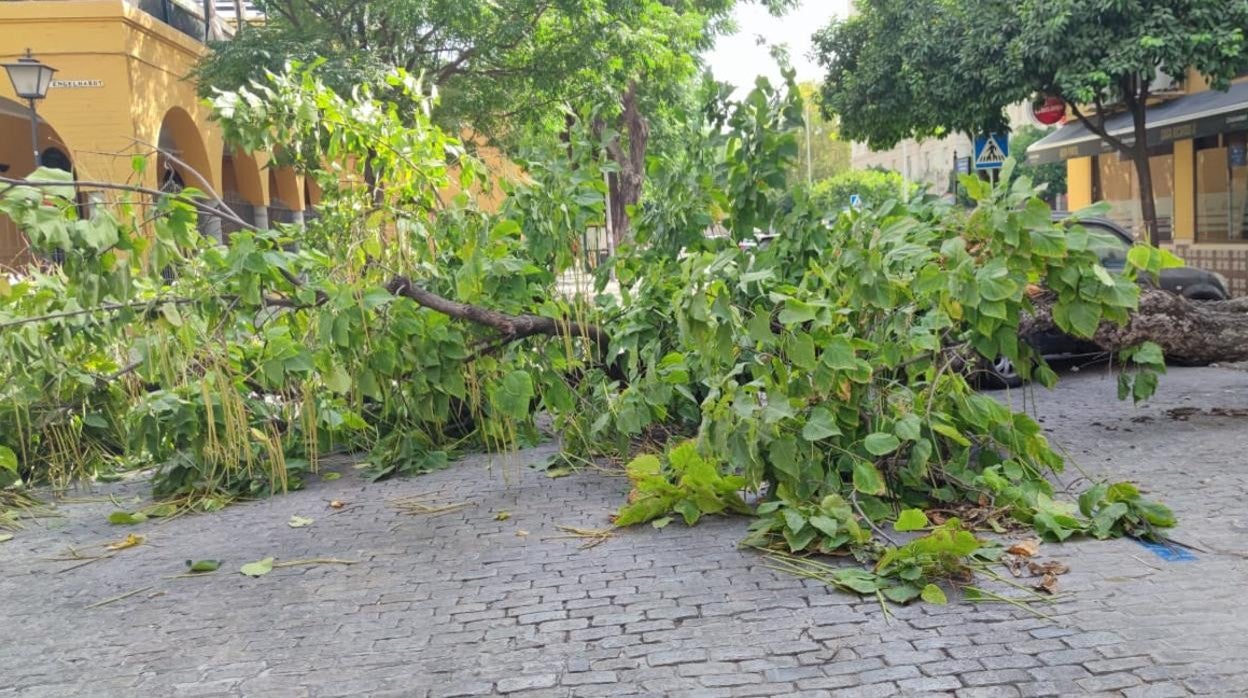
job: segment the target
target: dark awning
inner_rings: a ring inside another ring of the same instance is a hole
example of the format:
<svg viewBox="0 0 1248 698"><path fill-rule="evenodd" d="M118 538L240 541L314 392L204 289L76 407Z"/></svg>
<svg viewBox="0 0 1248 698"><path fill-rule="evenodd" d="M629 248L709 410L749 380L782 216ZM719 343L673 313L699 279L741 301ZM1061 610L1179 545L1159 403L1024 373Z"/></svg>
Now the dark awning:
<svg viewBox="0 0 1248 698"><path fill-rule="evenodd" d="M1183 96L1150 108L1146 112L1147 143L1150 147L1168 144L1179 140L1197 138L1234 130L1248 128L1248 82L1233 84L1227 92L1212 90ZM1040 164L1055 162L1114 151L1113 147L1075 121L1065 125L1030 146L1026 155L1029 163ZM1133 143L1133 130L1130 113L1120 113L1106 120L1106 131L1128 143Z"/></svg>

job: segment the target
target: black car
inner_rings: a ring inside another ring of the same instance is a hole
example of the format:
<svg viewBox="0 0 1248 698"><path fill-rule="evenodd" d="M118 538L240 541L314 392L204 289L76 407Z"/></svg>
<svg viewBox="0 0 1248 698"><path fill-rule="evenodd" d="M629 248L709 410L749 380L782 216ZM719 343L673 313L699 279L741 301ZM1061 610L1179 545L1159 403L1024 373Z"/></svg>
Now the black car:
<svg viewBox="0 0 1248 698"><path fill-rule="evenodd" d="M1230 298L1225 278L1215 272L1192 267L1162 269L1157 282L1160 289L1199 301L1225 300ZM1080 224L1092 232L1102 233L1095 238L1095 249L1103 266L1112 273L1125 270L1128 252L1135 242L1132 236L1117 224L1107 219L1090 218L1082 220ZM1104 354L1103 350L1088 341L1076 338L1055 329L1023 335L1022 339L1047 359L1058 359ZM977 371L977 382L983 387L1015 387L1023 383L1009 359L1000 356L996 361L988 362ZM1060 220L1069 215L1058 213L1054 217Z"/></svg>

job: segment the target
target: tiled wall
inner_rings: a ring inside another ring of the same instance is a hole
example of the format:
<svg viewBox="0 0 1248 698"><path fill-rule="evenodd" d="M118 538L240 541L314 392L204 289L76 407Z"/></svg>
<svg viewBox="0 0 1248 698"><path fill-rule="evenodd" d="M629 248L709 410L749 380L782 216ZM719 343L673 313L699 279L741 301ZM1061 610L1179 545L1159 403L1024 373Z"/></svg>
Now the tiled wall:
<svg viewBox="0 0 1248 698"><path fill-rule="evenodd" d="M1229 290L1233 296L1248 296L1248 244L1241 245L1196 245L1188 243L1181 243L1174 246L1174 252L1185 260L1189 266L1198 267L1220 273L1226 277L1229 283Z"/></svg>

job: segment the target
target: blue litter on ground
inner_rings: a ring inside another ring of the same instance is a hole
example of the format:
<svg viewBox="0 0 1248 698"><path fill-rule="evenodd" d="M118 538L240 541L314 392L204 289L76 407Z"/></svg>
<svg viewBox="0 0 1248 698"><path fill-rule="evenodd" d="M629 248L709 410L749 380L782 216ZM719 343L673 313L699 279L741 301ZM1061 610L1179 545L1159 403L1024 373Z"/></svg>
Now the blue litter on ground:
<svg viewBox="0 0 1248 698"><path fill-rule="evenodd" d="M1185 548L1172 544L1168 545L1159 543L1145 541L1136 539L1139 544L1152 552L1158 557L1167 562L1189 562L1196 561L1197 557Z"/></svg>

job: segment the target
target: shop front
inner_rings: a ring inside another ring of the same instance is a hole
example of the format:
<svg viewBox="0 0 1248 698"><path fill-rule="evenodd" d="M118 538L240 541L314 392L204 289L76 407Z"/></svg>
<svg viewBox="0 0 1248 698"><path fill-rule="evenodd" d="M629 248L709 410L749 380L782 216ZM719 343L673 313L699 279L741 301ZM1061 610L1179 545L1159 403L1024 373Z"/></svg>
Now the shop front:
<svg viewBox="0 0 1248 698"><path fill-rule="evenodd" d="M1248 295L1248 86L1248 80L1237 81L1225 92L1205 89L1198 77L1188 80L1201 88L1149 107L1146 120L1151 175L1159 227L1159 244L1170 248L1193 265L1217 271L1228 278L1233 295ZM1036 164L1061 161L1067 162L1070 208L1076 209L1100 200L1110 204L1108 217L1140 236L1144 228L1139 202L1139 187L1133 162L1069 117L1067 124L1029 148L1028 159ZM1121 113L1106 120L1107 132L1129 143L1133 142L1130 115Z"/></svg>

